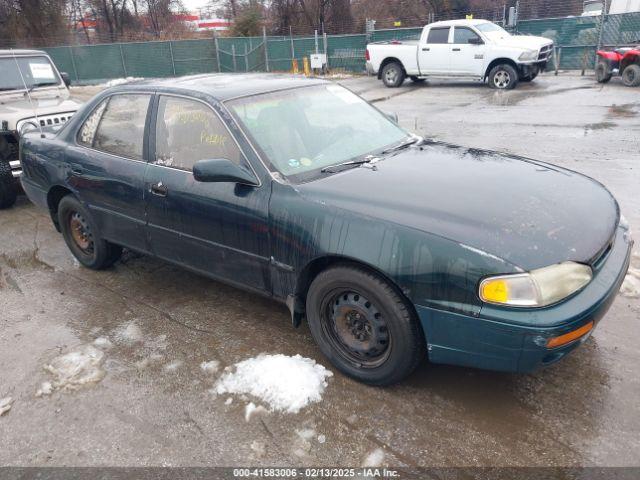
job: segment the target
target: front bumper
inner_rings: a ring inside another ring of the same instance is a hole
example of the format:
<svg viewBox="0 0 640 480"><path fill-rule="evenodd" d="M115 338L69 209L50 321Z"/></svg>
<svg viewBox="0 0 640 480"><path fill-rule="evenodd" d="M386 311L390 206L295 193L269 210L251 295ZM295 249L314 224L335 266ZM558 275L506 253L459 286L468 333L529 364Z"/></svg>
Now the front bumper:
<svg viewBox="0 0 640 480"><path fill-rule="evenodd" d="M415 305L427 338L430 362L441 363L512 372L529 372L558 361L584 342L592 332L566 345L551 349L546 347L546 340L575 330L593 321L596 325L606 313L614 301L627 272L633 243L622 228L618 228L612 247L605 260L595 271L593 280L579 293L560 303L549 307L537 309L522 309L506 308L484 305L477 317L433 309Z"/></svg>

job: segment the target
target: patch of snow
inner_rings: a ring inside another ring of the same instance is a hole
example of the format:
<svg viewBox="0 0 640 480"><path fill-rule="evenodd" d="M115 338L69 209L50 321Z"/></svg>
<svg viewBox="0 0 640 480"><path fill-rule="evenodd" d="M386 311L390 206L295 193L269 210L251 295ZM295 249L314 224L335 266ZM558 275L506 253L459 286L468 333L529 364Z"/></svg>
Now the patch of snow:
<svg viewBox="0 0 640 480"><path fill-rule="evenodd" d="M174 372L178 370L183 364L183 360L173 360L173 361L167 364L163 367L164 371L169 372Z"/></svg>
<svg viewBox="0 0 640 480"><path fill-rule="evenodd" d="M145 346L153 350L165 350L168 346L167 336L164 334L159 335L154 339L152 339L145 341Z"/></svg>
<svg viewBox="0 0 640 480"><path fill-rule="evenodd" d="M104 353L91 345L83 345L76 350L59 356L55 358L48 364L44 366L45 370L53 375L54 379L51 383L53 389L76 389L88 384L96 383L102 380L105 374L104 370L101 367L104 357Z"/></svg>
<svg viewBox="0 0 640 480"><path fill-rule="evenodd" d="M0 416L1 416L10 411L11 408L14 401L12 397L8 397L0 399Z"/></svg>
<svg viewBox="0 0 640 480"><path fill-rule="evenodd" d="M38 397L46 396L50 395L53 391L53 387L51 383L51 382L46 381L42 383L40 387L36 392L35 396Z"/></svg>
<svg viewBox="0 0 640 480"><path fill-rule="evenodd" d="M106 337L100 337L95 339L93 343L96 347L101 348L108 349L112 347L113 346L110 340Z"/></svg>
<svg viewBox="0 0 640 480"><path fill-rule="evenodd" d="M362 467L380 467L384 461L385 455L384 451L380 448L378 448L368 453L366 457L362 463Z"/></svg>
<svg viewBox="0 0 640 480"><path fill-rule="evenodd" d="M628 298L636 298L640 297L640 278L628 273L625 278L621 287L620 292L621 295Z"/></svg>
<svg viewBox="0 0 640 480"><path fill-rule="evenodd" d="M141 77L133 77L129 76L131 77L113 79L99 86L106 87L112 87L144 79Z"/></svg>
<svg viewBox="0 0 640 480"><path fill-rule="evenodd" d="M314 437L316 433L313 429L308 428L306 429L300 430L296 430L296 434L302 439L307 440L309 440Z"/></svg>
<svg viewBox="0 0 640 480"><path fill-rule="evenodd" d="M200 365L201 370L206 373L209 374L214 374L218 371L220 366L220 362L216 360L212 360L207 362L202 362Z"/></svg>
<svg viewBox="0 0 640 480"><path fill-rule="evenodd" d="M135 322L131 321L121 326L117 329L115 333L115 337L117 342L129 345L143 341L143 334L139 326Z"/></svg>
<svg viewBox="0 0 640 480"><path fill-rule="evenodd" d="M227 398L225 402L224 402L227 406L232 404L233 400L233 399L234 398L230 397L228 398Z"/></svg>
<svg viewBox="0 0 640 480"><path fill-rule="evenodd" d="M225 373L219 381L216 388L218 393L249 394L268 404L271 410L296 413L311 403L319 402L327 385L326 379L334 374L313 360L297 355L292 357L281 354L273 355L262 354L256 357L237 363L233 372Z"/></svg>
<svg viewBox="0 0 640 480"><path fill-rule="evenodd" d="M322 434L319 434L317 438L318 443L323 444L326 442L326 436Z"/></svg>
<svg viewBox="0 0 640 480"><path fill-rule="evenodd" d="M257 457L262 457L265 455L266 451L266 447L264 443L260 441L254 440L251 444L250 449L254 452Z"/></svg>
<svg viewBox="0 0 640 480"><path fill-rule="evenodd" d="M267 413L267 410L262 406L261 405L257 406L252 402L251 402L245 406L245 422L249 422L254 415L259 414Z"/></svg>

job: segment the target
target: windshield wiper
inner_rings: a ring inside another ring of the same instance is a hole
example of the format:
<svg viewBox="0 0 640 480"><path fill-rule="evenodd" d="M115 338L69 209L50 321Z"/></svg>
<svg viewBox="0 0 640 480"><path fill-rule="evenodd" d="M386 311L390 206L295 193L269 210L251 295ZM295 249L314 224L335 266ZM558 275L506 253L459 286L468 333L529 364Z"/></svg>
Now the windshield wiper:
<svg viewBox="0 0 640 480"><path fill-rule="evenodd" d="M383 155L402 150L407 148L410 146L422 141L423 139L419 137L411 137L410 139L403 142L395 146L385 150L380 153Z"/></svg>
<svg viewBox="0 0 640 480"><path fill-rule="evenodd" d="M366 157L365 159L353 160L333 165L328 166L321 169L321 173L336 173L344 169L356 167L364 164L371 163L375 157Z"/></svg>
<svg viewBox="0 0 640 480"><path fill-rule="evenodd" d="M36 83L32 85L27 89L27 93L31 93L35 88L47 86L51 86L58 85L58 83L56 82L39 82L41 83Z"/></svg>

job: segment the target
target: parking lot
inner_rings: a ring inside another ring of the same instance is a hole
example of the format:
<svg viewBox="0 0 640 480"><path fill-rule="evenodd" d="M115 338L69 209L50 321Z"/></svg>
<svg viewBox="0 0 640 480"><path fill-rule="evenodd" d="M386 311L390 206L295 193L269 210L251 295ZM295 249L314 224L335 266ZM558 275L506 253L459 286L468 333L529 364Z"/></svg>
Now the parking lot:
<svg viewBox="0 0 640 480"><path fill-rule="evenodd" d="M640 463L640 254L636 245L628 282L594 335L570 357L547 369L527 376L425 364L401 385L382 389L364 386L333 370L315 345L306 326L292 329L288 310L281 305L130 252L113 268L100 273L79 267L49 219L23 196L14 208L0 212L0 398L12 397L12 409L0 417L1 465L58 466L225 466L234 465L321 466L377 464L404 468L434 466L631 466ZM497 91L472 83L428 83L387 90L375 78L359 77L337 80L387 112L396 112L403 127L427 137L471 147L497 150L533 157L579 171L603 183L616 196L637 240L640 236L640 99L637 89L626 88L616 81L602 87L591 76L545 75L512 91ZM321 400L296 414L261 412L246 416L250 398L211 393L219 374L201 369L201 363L218 360L223 368L264 352L306 356L334 371ZM37 392L50 376L44 368L54 357L91 343L103 353L104 377L75 391ZM72 93L84 100L93 90L80 88Z"/></svg>

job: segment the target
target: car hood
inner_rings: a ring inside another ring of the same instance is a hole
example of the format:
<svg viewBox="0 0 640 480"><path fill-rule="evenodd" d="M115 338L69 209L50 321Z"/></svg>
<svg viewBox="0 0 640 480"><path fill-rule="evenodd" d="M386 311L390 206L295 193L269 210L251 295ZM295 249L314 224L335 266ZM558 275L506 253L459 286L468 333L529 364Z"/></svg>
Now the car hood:
<svg viewBox="0 0 640 480"><path fill-rule="evenodd" d="M32 95L30 102L28 97L22 94L9 96L0 97L0 120L8 120L11 129L14 129L17 122L22 119L29 118L34 116L34 110L39 115L46 115L70 112L74 112L80 108L81 104L77 102L59 95Z"/></svg>
<svg viewBox="0 0 640 480"><path fill-rule="evenodd" d="M554 43L551 39L536 36L520 35L513 35L506 37L497 37L493 39L494 43L501 46L538 50L544 46Z"/></svg>
<svg viewBox="0 0 640 480"><path fill-rule="evenodd" d="M568 170L524 158L436 143L429 143L420 148L413 148L378 162L373 169L369 164L297 186L299 192L310 200L443 237L470 249L498 257L525 271L567 261L593 263L612 239L619 217L618 205L612 196L603 186L592 179Z"/></svg>

